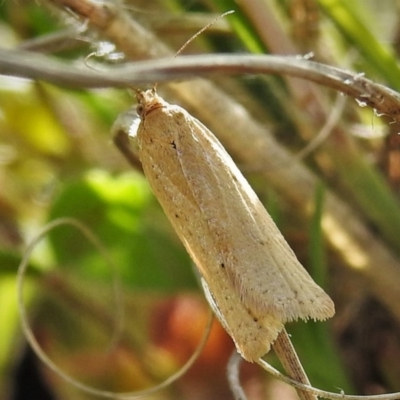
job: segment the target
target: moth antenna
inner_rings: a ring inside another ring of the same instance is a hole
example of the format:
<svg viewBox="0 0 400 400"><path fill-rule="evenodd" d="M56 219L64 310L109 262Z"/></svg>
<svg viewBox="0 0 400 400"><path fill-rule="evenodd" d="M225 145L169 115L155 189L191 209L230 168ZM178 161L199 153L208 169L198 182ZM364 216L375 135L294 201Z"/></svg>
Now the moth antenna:
<svg viewBox="0 0 400 400"><path fill-rule="evenodd" d="M220 15L213 20L202 28L184 43L181 47L176 53L174 57L176 57L180 54L181 54L184 49L194 40L206 30L216 22L222 18L223 18L228 15L234 13L234 10L230 10Z"/></svg>
<svg viewBox="0 0 400 400"><path fill-rule="evenodd" d="M204 347L209 336L211 330L213 319L213 315L211 311L203 336L197 348L187 362L174 374L159 384L147 389L138 391L121 393L97 389L81 382L64 371L51 360L43 350L35 337L29 322L23 296L23 285L26 273L32 253L40 241L52 230L61 225L69 225L76 228L94 245L104 258L114 273L114 287L117 309L116 328L113 337L112 343L118 338L122 327L122 306L120 280L114 264L108 254L105 247L94 233L78 220L73 218L59 218L45 226L28 245L18 268L17 277L17 290L18 308L21 320L22 329L26 339L37 356L46 366L67 382L86 393L105 398L120 400L129 400L149 395L157 392L171 384L185 374L198 358Z"/></svg>
<svg viewBox="0 0 400 400"><path fill-rule="evenodd" d="M194 40L206 30L216 22L222 18L223 18L228 15L234 13L234 10L230 10L220 15L214 19L202 28L184 43L179 50L175 53L174 58L175 58L180 54L181 54L186 47ZM153 86L152 90L156 91L157 87L157 81Z"/></svg>

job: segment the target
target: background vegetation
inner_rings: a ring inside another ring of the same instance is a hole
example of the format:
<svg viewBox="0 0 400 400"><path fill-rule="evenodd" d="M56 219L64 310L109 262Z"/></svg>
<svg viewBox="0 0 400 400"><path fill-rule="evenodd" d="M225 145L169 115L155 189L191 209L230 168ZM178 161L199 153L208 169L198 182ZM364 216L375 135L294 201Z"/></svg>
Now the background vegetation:
<svg viewBox="0 0 400 400"><path fill-rule="evenodd" d="M113 290L113 272L97 249L75 228L64 226L55 229L40 243L32 257L25 285L25 300L36 337L52 360L74 377L96 387L116 391L132 391L153 386L175 372L191 355L201 338L208 312L189 259L154 199L140 169L133 170L111 143L110 129L117 116L135 102L127 89L84 90L2 76L0 87L0 398L88 398L53 374L34 357L21 332L16 300L16 271L27 244L47 222L65 216L77 218L99 236L117 267L122 282L123 310L123 331L115 339L114 332L120 321ZM230 102L201 102L202 92L183 85L160 85L159 90L171 102L180 103L215 132L240 166L305 266L336 302L337 316L326 324L295 323L287 327L314 386L360 394L400 391L400 289L400 204L400 125L360 103L325 88L283 76L246 76L231 78L222 73L213 76L211 86L225 93ZM398 53L400 46L399 4L393 0L248 0L146 1L113 2L117 10L167 42L173 51L221 12L234 9L236 13L219 21L186 48L184 54L217 52L309 55L313 60L363 73L371 79L398 91L400 87ZM99 25L91 13L79 14L72 6L79 3L84 8L89 2L4 0L0 6L0 46L51 54L66 63L75 62L81 65L89 54L96 53L87 63L95 69L127 60L164 56L158 41L141 47L122 31ZM216 323L204 352L189 373L153 398L231 399L224 369L233 346L230 339ZM243 386L251 399L296 398L295 392L268 377L256 366L245 364L242 373ZM117 44L113 51L106 51L105 42ZM257 123L261 136L254 136L255 127Z"/></svg>

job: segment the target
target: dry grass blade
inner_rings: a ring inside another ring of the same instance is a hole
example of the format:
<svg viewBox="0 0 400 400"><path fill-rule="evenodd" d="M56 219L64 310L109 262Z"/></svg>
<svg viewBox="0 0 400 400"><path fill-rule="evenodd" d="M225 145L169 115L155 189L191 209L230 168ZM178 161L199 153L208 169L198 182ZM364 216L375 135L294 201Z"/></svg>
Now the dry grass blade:
<svg viewBox="0 0 400 400"><path fill-rule="evenodd" d="M306 385L310 385L310 382L304 370L291 341L285 329L283 329L278 336L277 340L274 342L273 347L275 353L284 367L285 371L296 381ZM302 400L318 400L317 396L311 393L299 390L297 390L299 398Z"/></svg>

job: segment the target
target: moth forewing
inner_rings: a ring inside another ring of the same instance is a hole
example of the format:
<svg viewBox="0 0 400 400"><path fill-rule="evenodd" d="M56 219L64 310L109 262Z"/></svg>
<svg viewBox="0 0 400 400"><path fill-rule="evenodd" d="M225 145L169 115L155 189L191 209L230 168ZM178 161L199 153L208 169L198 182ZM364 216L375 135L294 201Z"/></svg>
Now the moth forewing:
<svg viewBox="0 0 400 400"><path fill-rule="evenodd" d="M219 265L223 264L228 277L244 303L258 317L272 312L284 322L299 318L325 319L332 316L334 312L333 303L321 288L315 284L307 272L302 266L252 189L221 144L208 129L193 117L188 116L188 134L180 136L180 148L186 149L179 157L182 170L204 218L208 221L209 230L215 246L219 251ZM206 260L215 264L217 260ZM210 264L207 269L213 269Z"/></svg>
<svg viewBox="0 0 400 400"><path fill-rule="evenodd" d="M212 291L205 280L201 279L202 286L207 300L222 325L233 340L239 353L248 361L253 361L257 360L269 351L272 343L284 326L281 321L272 315L267 315L259 319L253 317L243 305L236 293L233 297L230 290L223 298L223 301L217 302L214 293L223 294L223 291L215 289Z"/></svg>
<svg viewBox="0 0 400 400"><path fill-rule="evenodd" d="M141 119L137 134L139 153L145 174L155 194L178 235L201 272L219 316L243 357L252 362L267 352L285 322L299 318L326 319L334 314L333 302L320 287L315 284L307 272L301 265L254 192L221 144L206 127L180 107L170 105L158 96L154 90L138 93L139 104L138 109Z"/></svg>

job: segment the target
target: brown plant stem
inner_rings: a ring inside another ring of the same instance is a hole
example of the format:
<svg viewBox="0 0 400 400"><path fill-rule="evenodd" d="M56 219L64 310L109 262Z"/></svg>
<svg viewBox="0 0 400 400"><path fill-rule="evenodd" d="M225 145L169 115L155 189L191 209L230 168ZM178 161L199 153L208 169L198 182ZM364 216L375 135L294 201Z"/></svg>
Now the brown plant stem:
<svg viewBox="0 0 400 400"><path fill-rule="evenodd" d="M288 375L293 379L302 384L311 385L309 380L299 359L291 341L289 336L284 327L283 329L272 346L274 351ZM299 389L296 389L299 397L302 400L318 400L318 397L308 392L303 391Z"/></svg>

